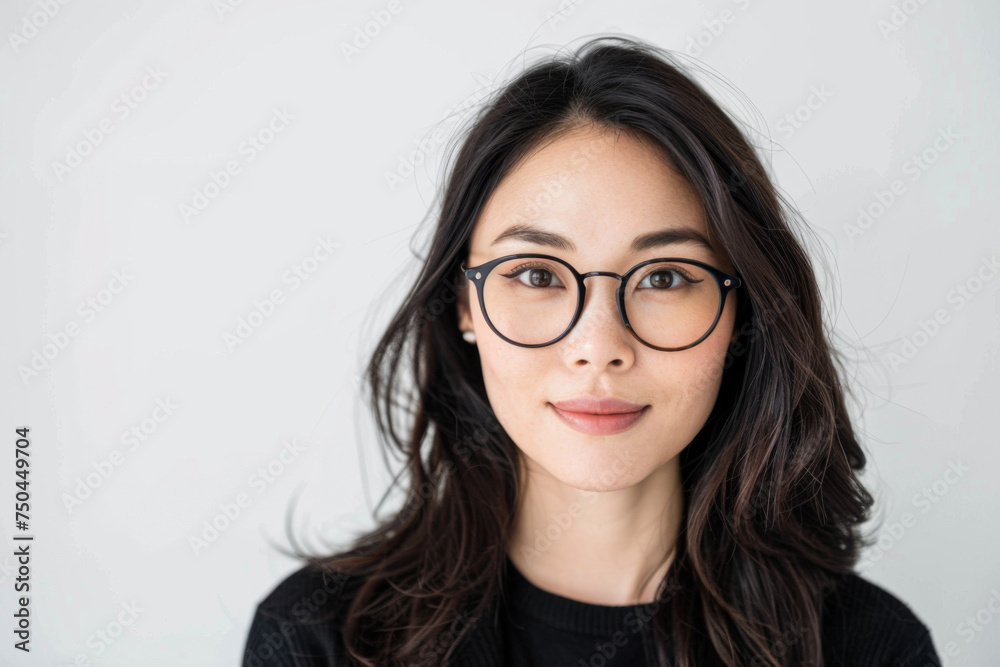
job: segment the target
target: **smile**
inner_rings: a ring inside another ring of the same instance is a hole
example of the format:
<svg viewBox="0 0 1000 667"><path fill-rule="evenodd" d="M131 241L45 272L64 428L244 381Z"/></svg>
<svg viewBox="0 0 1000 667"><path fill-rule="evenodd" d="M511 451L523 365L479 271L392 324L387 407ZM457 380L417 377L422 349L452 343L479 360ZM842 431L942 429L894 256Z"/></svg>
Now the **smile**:
<svg viewBox="0 0 1000 667"><path fill-rule="evenodd" d="M559 409L550 403L550 405L555 412L565 423L578 432L591 435L608 435L625 431L641 419L648 411L651 406L648 405L636 412L605 414L596 414L580 412L573 412Z"/></svg>

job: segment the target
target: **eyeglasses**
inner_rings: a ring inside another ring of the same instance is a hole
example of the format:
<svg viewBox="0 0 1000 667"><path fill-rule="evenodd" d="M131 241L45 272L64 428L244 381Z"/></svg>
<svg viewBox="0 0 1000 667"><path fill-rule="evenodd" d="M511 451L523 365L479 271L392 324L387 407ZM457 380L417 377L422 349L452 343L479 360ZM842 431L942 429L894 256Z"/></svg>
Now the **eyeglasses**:
<svg viewBox="0 0 1000 667"><path fill-rule="evenodd" d="M614 277L620 282L616 295L618 312L625 327L641 343L660 351L679 351L695 346L710 335L720 318L727 294L742 285L741 279L700 261L682 258L655 258L638 263L623 275L606 271L594 271L582 274L566 261L550 255L525 253L503 256L474 267L459 266L467 278L475 283L480 307L490 328L505 341L518 346L531 348L551 345L566 336L579 320L586 295L585 279L594 276Z"/></svg>

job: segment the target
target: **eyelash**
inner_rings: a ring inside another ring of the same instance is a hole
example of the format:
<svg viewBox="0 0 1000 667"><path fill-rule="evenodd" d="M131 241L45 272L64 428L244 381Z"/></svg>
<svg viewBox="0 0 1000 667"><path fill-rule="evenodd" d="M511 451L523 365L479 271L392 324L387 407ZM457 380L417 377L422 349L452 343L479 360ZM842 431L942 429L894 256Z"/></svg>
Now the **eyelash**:
<svg viewBox="0 0 1000 667"><path fill-rule="evenodd" d="M519 275L524 271L529 269L536 268L547 270L548 264L535 262L529 262L518 266L503 276L509 278L513 278ZM677 267L670 267L668 268L662 268L654 270L642 277L643 280L651 274L663 271L672 271L682 276L687 283L696 283L701 281L695 279L686 271Z"/></svg>

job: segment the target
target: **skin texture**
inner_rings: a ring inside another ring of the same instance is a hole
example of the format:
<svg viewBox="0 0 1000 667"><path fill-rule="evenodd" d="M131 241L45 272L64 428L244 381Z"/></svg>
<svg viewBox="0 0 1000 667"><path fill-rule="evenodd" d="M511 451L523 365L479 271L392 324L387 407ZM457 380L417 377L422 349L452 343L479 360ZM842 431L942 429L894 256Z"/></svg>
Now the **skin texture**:
<svg viewBox="0 0 1000 667"><path fill-rule="evenodd" d="M595 604L620 605L651 601L669 566L683 510L678 456L702 428L717 399L727 348L735 336L736 294L730 292L720 321L709 337L690 349L667 353L644 346L625 329L618 315L614 296L619 282L611 277L587 278L587 295L580 321L565 338L544 348L521 348L499 338L486 324L470 281L458 303L461 330L475 332L488 398L500 423L518 446L525 483L507 553L521 572L539 587L566 597ZM686 241L633 254L628 246L636 236L669 228L688 227L709 236L702 205L688 183L667 162L657 149L631 136L589 126L579 128L534 150L499 184L475 225L466 266L474 266L503 255L524 252L552 254L568 261L580 272L603 270L622 273L646 258L673 256L701 260L730 273L735 271L723 254ZM586 394L618 397L651 407L641 420L622 433L600 436L578 433L563 422L549 403ZM515 222L537 227L569 239L575 250L510 239L490 244Z"/></svg>

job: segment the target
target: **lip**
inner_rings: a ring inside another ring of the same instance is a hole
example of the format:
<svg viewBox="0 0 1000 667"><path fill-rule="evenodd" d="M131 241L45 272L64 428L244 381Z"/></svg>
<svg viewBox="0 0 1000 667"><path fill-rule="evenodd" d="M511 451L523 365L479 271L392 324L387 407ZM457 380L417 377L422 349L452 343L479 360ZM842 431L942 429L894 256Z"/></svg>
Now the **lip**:
<svg viewBox="0 0 1000 667"><path fill-rule="evenodd" d="M603 398L585 396L574 399L550 403L557 415L568 425L579 432L591 435L607 435L620 432L629 428L642 418L651 406L643 406L613 397Z"/></svg>
<svg viewBox="0 0 1000 667"><path fill-rule="evenodd" d="M615 397L600 397L585 395L568 400L552 402L553 406L564 411L600 415L638 412L646 406Z"/></svg>

